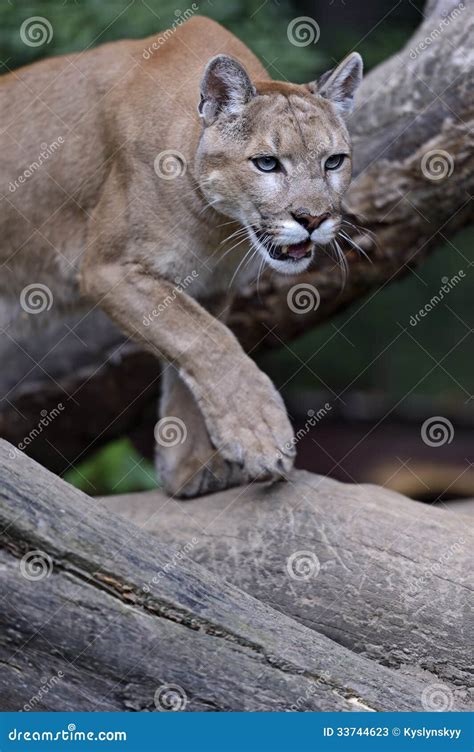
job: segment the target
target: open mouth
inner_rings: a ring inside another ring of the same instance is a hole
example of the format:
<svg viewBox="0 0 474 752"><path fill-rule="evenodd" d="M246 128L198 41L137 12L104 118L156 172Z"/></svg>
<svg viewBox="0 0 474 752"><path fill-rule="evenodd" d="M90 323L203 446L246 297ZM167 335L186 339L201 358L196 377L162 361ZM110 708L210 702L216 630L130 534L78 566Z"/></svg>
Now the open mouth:
<svg viewBox="0 0 474 752"><path fill-rule="evenodd" d="M254 230L259 242L265 247L272 259L293 262L299 261L302 259L310 257L314 248L314 243L309 239L300 243L285 245L275 245L265 232Z"/></svg>

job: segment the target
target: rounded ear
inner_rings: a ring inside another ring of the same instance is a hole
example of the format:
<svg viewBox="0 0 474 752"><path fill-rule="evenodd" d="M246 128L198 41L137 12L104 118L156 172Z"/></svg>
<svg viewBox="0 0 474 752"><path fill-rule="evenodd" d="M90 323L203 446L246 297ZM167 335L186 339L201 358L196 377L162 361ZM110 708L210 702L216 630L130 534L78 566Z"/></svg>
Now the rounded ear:
<svg viewBox="0 0 474 752"><path fill-rule="evenodd" d="M250 99L256 95L256 91L244 67L236 60L226 55L218 55L210 60L205 69L201 82L201 99L198 110L205 126L212 124L217 118L220 113L232 114L240 112L243 107Z"/></svg>
<svg viewBox="0 0 474 752"><path fill-rule="evenodd" d="M329 71L324 74L316 81L309 84L311 91L331 101L342 114L348 114L352 111L354 102L354 95L362 80L363 72L363 62L359 53L353 52L348 55L336 68Z"/></svg>

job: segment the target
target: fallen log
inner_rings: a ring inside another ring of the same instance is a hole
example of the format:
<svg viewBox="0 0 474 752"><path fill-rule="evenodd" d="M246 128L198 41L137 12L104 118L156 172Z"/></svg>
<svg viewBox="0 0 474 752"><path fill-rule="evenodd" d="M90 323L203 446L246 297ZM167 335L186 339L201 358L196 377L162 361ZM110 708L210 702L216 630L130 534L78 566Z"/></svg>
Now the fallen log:
<svg viewBox="0 0 474 752"><path fill-rule="evenodd" d="M0 571L3 600L0 615L0 710L236 710L421 710L431 686L423 677L407 676L354 653L344 647L256 599L201 566L181 557L158 537L153 537L115 515L102 503L85 496L2 440L0 444ZM276 489L267 489L269 497L277 500Z"/></svg>
<svg viewBox="0 0 474 752"><path fill-rule="evenodd" d="M469 637L474 632L472 563L473 537L468 518L446 507L437 509L376 486L346 484L298 470L287 484L276 485L271 492L259 485L219 493L185 504L166 498L159 492L103 498L106 507L149 532L173 541L178 551L192 540L196 541L186 556L279 611L358 654L408 675L431 678L432 684L443 682L448 704L463 706L472 683L472 655L468 649Z"/></svg>

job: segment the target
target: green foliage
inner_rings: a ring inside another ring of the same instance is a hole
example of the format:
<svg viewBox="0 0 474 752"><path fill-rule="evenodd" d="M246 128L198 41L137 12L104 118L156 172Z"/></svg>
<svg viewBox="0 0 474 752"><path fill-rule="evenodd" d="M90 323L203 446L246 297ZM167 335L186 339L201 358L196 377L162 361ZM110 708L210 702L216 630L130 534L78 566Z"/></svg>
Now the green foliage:
<svg viewBox="0 0 474 752"><path fill-rule="evenodd" d="M158 486L153 465L139 455L127 439L112 442L66 473L64 479L91 496L99 495L120 494L154 489Z"/></svg>
<svg viewBox="0 0 474 752"><path fill-rule="evenodd" d="M75 52L113 40L125 38L142 38L168 28L179 15L191 6L191 0L186 0L178 9L175 0L118 0L106 2L95 0L82 0L75 2L68 0L34 0L24 3L3 1L0 7L0 58L11 69L46 56ZM199 7L197 13L211 17L222 23L246 42L262 60L274 78L290 77L297 81L309 80L322 71L322 63L328 63L328 58L318 44L295 48L288 40L286 32L288 23L295 14L288 2L269 2L262 4L261 0L205 0L196 3ZM34 16L42 16L48 20L54 32L50 43L35 47L24 44L20 36L21 23ZM211 38L208 51L213 51Z"/></svg>

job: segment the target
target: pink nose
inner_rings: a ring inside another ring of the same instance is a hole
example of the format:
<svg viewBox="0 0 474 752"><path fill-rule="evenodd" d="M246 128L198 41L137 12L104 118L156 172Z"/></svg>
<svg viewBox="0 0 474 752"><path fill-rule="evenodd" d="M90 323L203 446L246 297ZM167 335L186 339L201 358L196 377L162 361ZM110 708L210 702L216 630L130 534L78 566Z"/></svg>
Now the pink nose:
<svg viewBox="0 0 474 752"><path fill-rule="evenodd" d="M323 214L319 215L313 215L306 213L299 213L293 214L294 219L302 225L306 229L310 232L317 228L321 225L323 221L330 218L330 214L327 212Z"/></svg>

